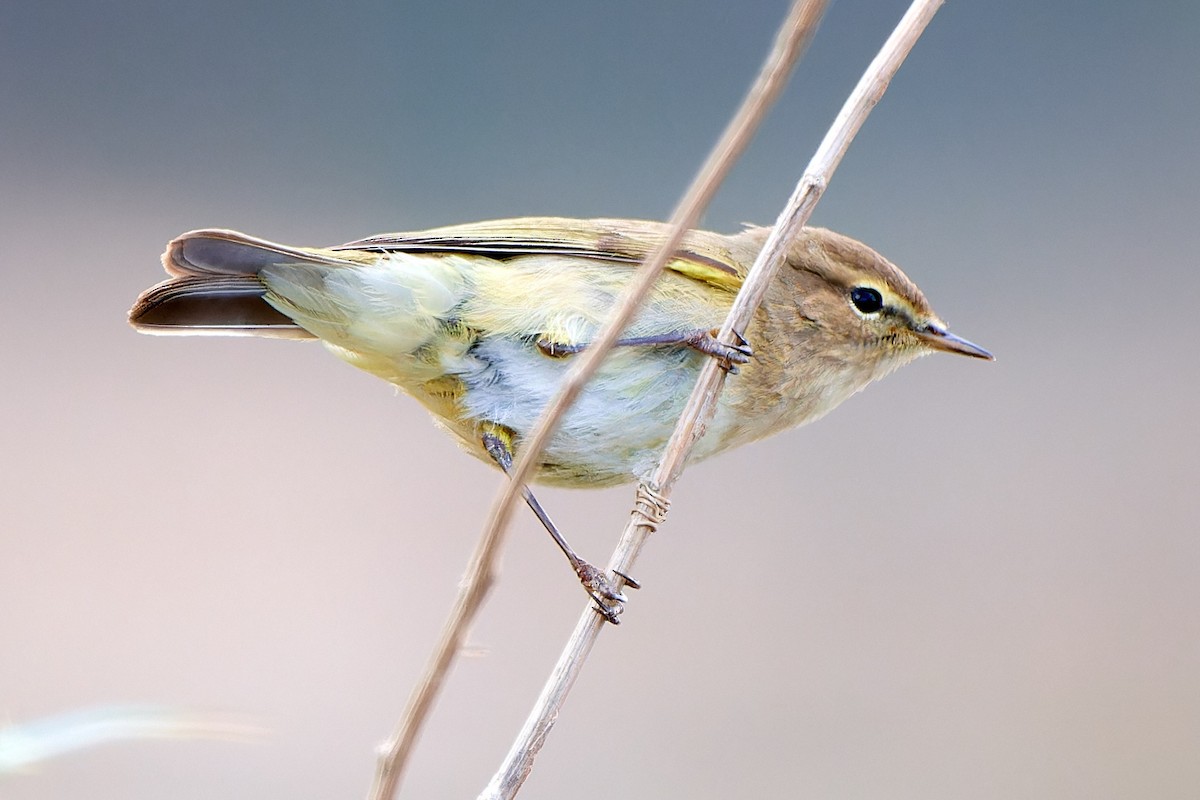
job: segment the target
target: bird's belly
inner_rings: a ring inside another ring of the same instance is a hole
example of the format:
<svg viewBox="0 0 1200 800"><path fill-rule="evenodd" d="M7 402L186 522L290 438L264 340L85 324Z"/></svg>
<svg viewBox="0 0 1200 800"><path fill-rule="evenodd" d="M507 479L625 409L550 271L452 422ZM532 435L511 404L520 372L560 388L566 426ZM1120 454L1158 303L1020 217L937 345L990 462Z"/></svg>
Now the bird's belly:
<svg viewBox="0 0 1200 800"><path fill-rule="evenodd" d="M597 486L621 483L650 475L695 382L703 356L687 348L671 347L616 348L568 413L546 449L538 478L539 482L562 485ZM473 422L501 424L516 433L518 449L555 393L574 358L547 358L529 342L497 338L481 340L471 351L471 366L458 375L465 388L458 401L464 415Z"/></svg>

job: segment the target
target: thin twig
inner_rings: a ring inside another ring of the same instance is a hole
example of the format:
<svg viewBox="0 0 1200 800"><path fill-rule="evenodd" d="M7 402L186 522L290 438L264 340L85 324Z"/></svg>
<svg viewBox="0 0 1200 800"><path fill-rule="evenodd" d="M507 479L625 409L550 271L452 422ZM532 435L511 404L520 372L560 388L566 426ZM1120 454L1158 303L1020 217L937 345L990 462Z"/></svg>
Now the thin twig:
<svg viewBox="0 0 1200 800"><path fill-rule="evenodd" d="M720 340L727 341L732 330L744 331L783 260L790 242L805 224L847 148L912 47L944 0L915 0L858 83L820 145L753 266L721 330ZM682 471L688 454L712 417L726 373L712 360L702 368L701 374L650 484L639 486L637 503L609 565L611 570L630 571L644 543L665 516L671 489ZM523 783L604 623L590 607L580 619L534 707L505 760L480 797L489 800L513 797Z"/></svg>
<svg viewBox="0 0 1200 800"><path fill-rule="evenodd" d="M400 724L381 748L370 800L389 800L394 794L421 727L466 636L467 631L495 578L495 560L521 488L528 482L543 449L565 414L632 318L688 230L694 226L729 169L748 144L757 127L786 84L787 79L820 20L828 0L795 0L762 71L673 215L670 234L660 247L643 263L594 344L574 364L531 435L524 441L519 457L493 506L452 610L422 678L412 694Z"/></svg>

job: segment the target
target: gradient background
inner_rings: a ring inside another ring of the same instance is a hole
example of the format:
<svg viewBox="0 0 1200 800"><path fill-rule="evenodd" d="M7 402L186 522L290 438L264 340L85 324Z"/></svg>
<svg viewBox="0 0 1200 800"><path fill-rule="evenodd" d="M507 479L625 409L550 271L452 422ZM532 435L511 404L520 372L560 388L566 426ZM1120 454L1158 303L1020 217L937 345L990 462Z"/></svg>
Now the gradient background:
<svg viewBox="0 0 1200 800"><path fill-rule="evenodd" d="M101 703L144 702L245 714L272 730L262 743L142 741L104 746L0 781L5 798L359 798L448 609L499 478L435 431L418 405L313 346L278 341L141 338L123 320L137 292L161 278L158 256L169 237L197 226L228 226L291 243L330 244L385 231L531 213L665 218L747 88L785 11L786 2L428 3L52 2L9 4L0 27L0 376L0 716L14 722ZM1200 791L1200 425L1197 421L1199 3L1054 2L948 3L849 152L814 220L867 241L904 267L959 333L995 351L995 365L939 356L907 368L820 422L693 468L678 487L672 516L637 566L643 585L618 630L606 631L522 797L1195 798ZM500 583L471 639L486 655L460 661L420 745L404 797L474 797L506 750L583 605L578 588L531 516L519 514ZM835 2L797 77L704 221L713 230L773 219L836 110L906 5L898 0ZM603 563L628 513L631 489L541 492L583 553Z"/></svg>

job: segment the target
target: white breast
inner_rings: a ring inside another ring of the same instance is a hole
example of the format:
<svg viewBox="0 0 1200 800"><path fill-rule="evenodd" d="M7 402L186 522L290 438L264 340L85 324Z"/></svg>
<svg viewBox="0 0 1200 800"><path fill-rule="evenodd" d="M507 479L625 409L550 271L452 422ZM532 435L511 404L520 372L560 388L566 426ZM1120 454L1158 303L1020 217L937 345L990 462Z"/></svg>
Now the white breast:
<svg viewBox="0 0 1200 800"><path fill-rule="evenodd" d="M702 355L686 349L666 347L617 349L565 418L545 455L546 462L626 479L647 475L653 468L697 377ZM467 414L475 419L499 422L522 436L528 435L547 403L551 400L572 360L547 358L530 345L508 339L485 339L471 350L478 368L460 376L468 388L464 402Z"/></svg>

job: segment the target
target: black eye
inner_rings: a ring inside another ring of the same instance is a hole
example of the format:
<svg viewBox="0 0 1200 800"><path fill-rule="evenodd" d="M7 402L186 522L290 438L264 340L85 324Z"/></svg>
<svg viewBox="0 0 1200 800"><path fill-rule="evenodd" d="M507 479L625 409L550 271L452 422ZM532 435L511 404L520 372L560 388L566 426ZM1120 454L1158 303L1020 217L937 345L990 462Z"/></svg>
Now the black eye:
<svg viewBox="0 0 1200 800"><path fill-rule="evenodd" d="M850 293L850 299L856 309L865 314L873 314L879 312L883 307L883 298L879 291L873 288L867 287L854 287Z"/></svg>

